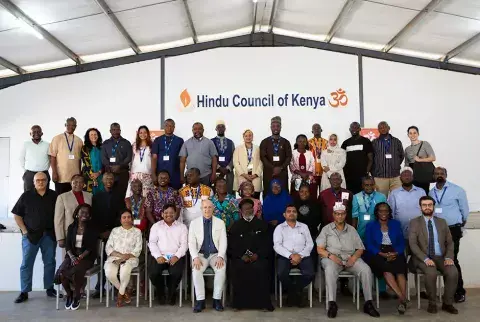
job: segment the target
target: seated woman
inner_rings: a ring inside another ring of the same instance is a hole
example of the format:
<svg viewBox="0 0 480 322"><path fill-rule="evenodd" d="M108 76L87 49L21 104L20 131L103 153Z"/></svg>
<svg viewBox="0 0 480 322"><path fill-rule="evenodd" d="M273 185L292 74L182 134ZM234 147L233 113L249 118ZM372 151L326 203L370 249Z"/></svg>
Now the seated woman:
<svg viewBox="0 0 480 322"><path fill-rule="evenodd" d="M214 211L214 216L224 221L228 232L235 221L239 220L239 214L238 203L234 196L227 193L227 181L223 178L217 178L215 185L215 193L211 200L215 208Z"/></svg>
<svg viewBox="0 0 480 322"><path fill-rule="evenodd" d="M111 232L105 250L108 257L104 265L106 277L119 292L117 299L117 307L123 306L123 303L131 303L131 290L126 291L128 285L130 280L131 271L139 265L139 257L141 253L143 244L142 233L138 228L134 227L132 211L124 210L121 216L121 226L114 228ZM120 272L120 280L116 277Z"/></svg>
<svg viewBox="0 0 480 322"><path fill-rule="evenodd" d="M66 255L64 261L59 268L57 273L66 292L67 296L65 304L65 309L77 310L80 305L81 293L81 289L84 283L84 279L86 271L93 267L98 251L98 234L91 224L91 219L92 209L90 205L86 204L82 204L77 206L73 214L74 220L72 224L68 227L65 243ZM76 291L72 291L71 285Z"/></svg>
<svg viewBox="0 0 480 322"><path fill-rule="evenodd" d="M322 218L321 209L319 203L311 200L310 191L310 184L302 184L298 190L299 196L295 199L294 204L297 210L297 220L307 225L309 229L312 239L314 242L320 232L319 228L321 224ZM312 252L315 252L316 256L316 249L314 248Z"/></svg>
<svg viewBox="0 0 480 322"><path fill-rule="evenodd" d="M252 200L254 204L253 210L254 214L257 218L262 219L262 204L260 200L255 198L255 192L253 183L246 181L241 184L239 188L239 194L241 198L239 201L240 202L247 199Z"/></svg>
<svg viewBox="0 0 480 322"><path fill-rule="evenodd" d="M406 263L406 258L404 253L405 247L405 241L400 223L392 218L392 211L389 205L385 202L381 202L376 205L374 211L375 221L369 222L366 227L365 240L366 252L364 256L365 260L370 266L372 271L376 277L383 277L391 289L395 292L399 299L399 304L397 309L400 314L404 314L407 308L406 301L406 286L407 288L406 277L407 270Z"/></svg>
<svg viewBox="0 0 480 322"><path fill-rule="evenodd" d="M273 231L277 225L283 223L285 220L284 216L285 210L287 205L292 203L292 199L288 193L288 189L283 189L281 183L278 179L273 179L270 184L270 190L266 197L264 201L263 208L263 219L269 223L269 227L273 235Z"/></svg>

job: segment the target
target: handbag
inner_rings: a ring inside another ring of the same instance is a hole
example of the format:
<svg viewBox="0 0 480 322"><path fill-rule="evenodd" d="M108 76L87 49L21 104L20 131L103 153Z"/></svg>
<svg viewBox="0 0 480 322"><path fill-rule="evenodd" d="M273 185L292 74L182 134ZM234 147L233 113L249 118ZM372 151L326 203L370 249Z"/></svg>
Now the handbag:
<svg viewBox="0 0 480 322"><path fill-rule="evenodd" d="M413 170L414 180L420 183L429 183L434 182L433 177L433 175L435 167L433 163L434 162L414 162L413 166ZM417 157L423 145L423 140L416 155Z"/></svg>

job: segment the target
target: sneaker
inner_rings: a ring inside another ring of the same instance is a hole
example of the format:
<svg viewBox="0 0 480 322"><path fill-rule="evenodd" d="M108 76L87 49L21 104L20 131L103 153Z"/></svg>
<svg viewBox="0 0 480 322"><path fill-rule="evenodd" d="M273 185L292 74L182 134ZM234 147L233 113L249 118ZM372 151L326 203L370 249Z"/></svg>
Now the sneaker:
<svg viewBox="0 0 480 322"><path fill-rule="evenodd" d="M20 303L24 302L28 300L28 293L24 292L21 292L17 298L15 299L14 303Z"/></svg>
<svg viewBox="0 0 480 322"><path fill-rule="evenodd" d="M78 299L74 299L73 301L70 309L73 310L77 310L80 306L80 300Z"/></svg>
<svg viewBox="0 0 480 322"><path fill-rule="evenodd" d="M401 302L397 307L397 311L398 311L400 315L404 315L406 311L406 306L405 302Z"/></svg>
<svg viewBox="0 0 480 322"><path fill-rule="evenodd" d="M65 308L66 310L70 310L73 302L73 298L69 296L66 297Z"/></svg>
<svg viewBox="0 0 480 322"><path fill-rule="evenodd" d="M466 298L464 294L455 294L454 299L455 302L457 303L461 303L465 302Z"/></svg>

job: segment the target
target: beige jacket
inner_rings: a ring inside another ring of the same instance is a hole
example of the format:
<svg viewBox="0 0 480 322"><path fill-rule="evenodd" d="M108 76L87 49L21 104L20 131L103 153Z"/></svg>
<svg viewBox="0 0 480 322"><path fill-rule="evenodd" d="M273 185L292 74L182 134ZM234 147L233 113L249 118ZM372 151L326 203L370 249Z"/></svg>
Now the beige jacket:
<svg viewBox="0 0 480 322"><path fill-rule="evenodd" d="M233 162L235 174L233 189L237 192L239 187L246 179L240 176L243 174L248 174L248 159L247 150L245 144L241 144L235 148L233 156ZM256 174L259 178L254 179L252 183L253 183L255 191L258 192L262 191L262 183L263 165L260 158L260 150L257 145L253 145L253 150L252 163L253 167L252 174Z"/></svg>
<svg viewBox="0 0 480 322"><path fill-rule="evenodd" d="M66 235L68 227L74 222L73 214L78 204L77 200L75 196L71 190L58 196L57 199L55 208L54 223L55 232L57 241L66 239ZM86 204L92 205L92 194L87 192L82 192L84 200Z"/></svg>

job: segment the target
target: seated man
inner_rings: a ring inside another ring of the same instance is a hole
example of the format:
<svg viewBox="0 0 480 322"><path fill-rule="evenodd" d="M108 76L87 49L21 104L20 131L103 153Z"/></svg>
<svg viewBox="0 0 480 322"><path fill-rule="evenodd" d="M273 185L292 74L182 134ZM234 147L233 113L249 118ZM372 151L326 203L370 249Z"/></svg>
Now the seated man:
<svg viewBox="0 0 480 322"><path fill-rule="evenodd" d="M433 216L435 204L435 200L429 196L422 196L419 201L420 207L423 215L410 220L409 229L409 244L412 255L410 263L412 268L421 270L425 276L425 285L429 301L429 305L427 311L430 313L437 313L436 298L437 290L436 286L437 276L437 270L443 274L445 283L442 310L452 314L458 314L458 310L452 305L457 286L458 278L458 272L453 260L454 254L454 246L449 228L445 220Z"/></svg>
<svg viewBox="0 0 480 322"><path fill-rule="evenodd" d="M304 306L302 292L304 288L312 282L314 275L314 270L312 258L310 257L312 249L314 245L307 225L297 221L297 211L295 205L291 204L286 206L284 214L286 221L275 228L274 235L274 250L279 255L277 259L277 271L278 277L282 284L282 286L288 290L287 305L290 306L296 305L300 307ZM291 268L298 268L300 269L302 275L301 280L294 284L292 282L289 275Z"/></svg>
<svg viewBox="0 0 480 322"><path fill-rule="evenodd" d="M177 210L175 204L165 204L162 211L164 219L156 223L151 227L149 239L149 247L152 257L149 267L149 273L150 279L157 290L159 304L165 304L165 286L162 274L163 270L167 269L169 273L167 277L168 287L168 304L175 305L176 297L175 292L179 283L182 278L183 270L185 266L185 256L187 249L188 230L185 225L176 220L176 216Z"/></svg>
<svg viewBox="0 0 480 322"><path fill-rule="evenodd" d="M209 199L201 201L203 216L192 221L189 228L188 244L192 261L192 269L193 281L197 301L193 311L194 313L198 313L205 309L205 286L203 274L206 269L210 266L215 272L213 298L213 308L218 311L223 311L223 306L221 300L226 277L226 260L227 241L226 228L223 221L213 216L214 206Z"/></svg>
<svg viewBox="0 0 480 322"><path fill-rule="evenodd" d="M372 303L372 273L370 268L361 258L364 250L364 246L356 230L350 225L345 222L347 214L345 205L337 204L333 208L333 213L334 221L323 228L316 241L318 254L322 257L321 263L325 273L325 281L328 292L326 295L329 306L327 314L329 318L335 318L337 314L338 308L336 302L337 281L340 272L345 271L352 273L359 276L363 289L363 294L365 299L364 312L373 317L379 317L380 315L375 309Z"/></svg>

